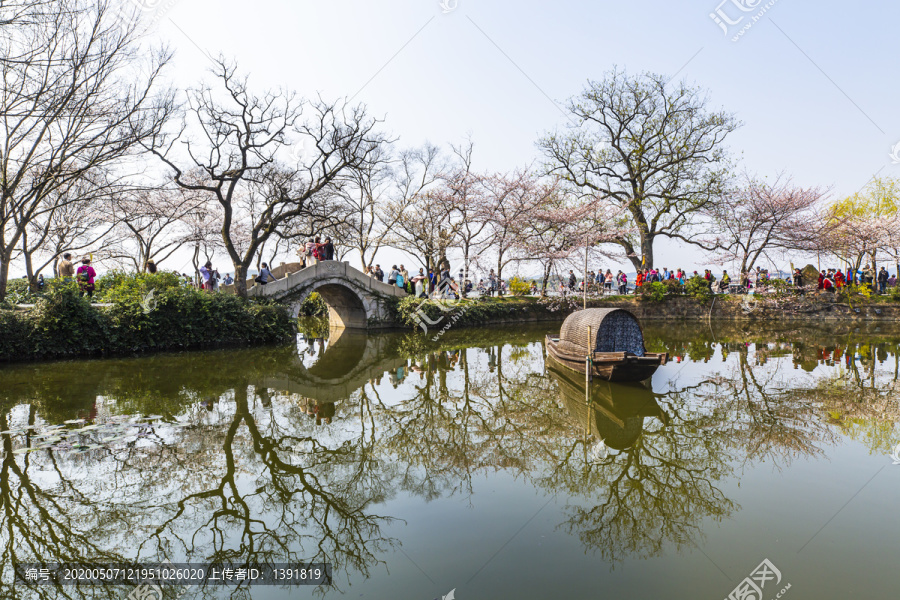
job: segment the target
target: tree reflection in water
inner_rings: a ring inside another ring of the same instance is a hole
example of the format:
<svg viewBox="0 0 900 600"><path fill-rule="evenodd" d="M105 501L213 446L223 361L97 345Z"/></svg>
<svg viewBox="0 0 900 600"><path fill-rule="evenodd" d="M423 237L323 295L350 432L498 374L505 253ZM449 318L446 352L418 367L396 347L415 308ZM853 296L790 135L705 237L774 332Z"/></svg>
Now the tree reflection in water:
<svg viewBox="0 0 900 600"><path fill-rule="evenodd" d="M880 451L897 444L897 337L849 332L752 332L731 328L685 330L649 328L648 344L696 366L689 378L682 376L677 362L661 371L657 389L596 382L587 390L581 376L545 365L539 332L518 331L498 337L496 332L448 332L438 347L417 336L350 336L317 342L316 360L341 362L305 365L295 351L282 349L168 356L90 363L90 378L80 377L85 362L5 368L0 403L6 416L0 484L3 597L28 597L21 587L11 588L11 564L34 561L241 561L261 563L317 561L333 563L339 589L356 573L365 579L401 542L384 532L396 518L385 505L401 492L425 500L457 494L476 502L474 476L502 470L565 502L560 528L613 565L630 557L650 557L702 544L704 522L726 519L741 508L722 491L724 480L739 476L742 466L766 461L782 468L798 457L817 457L847 434ZM15 431L81 417L105 424L136 414L161 413L169 423L145 423L123 438L103 443L102 426L95 436L104 446L79 453L57 447L18 455L15 451L47 440ZM32 589L32 598L119 598L124 588ZM209 587L193 595L215 597L226 591ZM247 588L227 591L235 598L250 597Z"/></svg>

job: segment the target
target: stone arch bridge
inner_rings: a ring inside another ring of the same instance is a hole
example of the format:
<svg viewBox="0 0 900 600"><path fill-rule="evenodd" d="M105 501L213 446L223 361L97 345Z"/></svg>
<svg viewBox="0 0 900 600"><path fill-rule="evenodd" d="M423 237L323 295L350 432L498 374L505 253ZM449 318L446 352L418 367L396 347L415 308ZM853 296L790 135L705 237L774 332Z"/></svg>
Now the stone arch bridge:
<svg viewBox="0 0 900 600"><path fill-rule="evenodd" d="M292 273L276 281L263 285L257 285L247 291L250 297L268 297L289 305L293 315L297 316L304 300L313 292L318 292L327 305L331 326L358 329L391 327L396 325L387 306L389 299L407 297L406 292L396 286L383 283L349 266L348 262L322 261Z"/></svg>

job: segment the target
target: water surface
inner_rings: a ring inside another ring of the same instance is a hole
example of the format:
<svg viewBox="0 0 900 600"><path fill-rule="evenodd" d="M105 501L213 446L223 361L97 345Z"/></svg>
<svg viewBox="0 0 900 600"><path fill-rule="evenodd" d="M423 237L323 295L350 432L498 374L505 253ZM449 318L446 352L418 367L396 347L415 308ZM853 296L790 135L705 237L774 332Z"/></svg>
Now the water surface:
<svg viewBox="0 0 900 600"><path fill-rule="evenodd" d="M645 384L584 383L582 376L545 365L542 338L555 327L447 331L437 344L417 334L342 335L298 341L297 347L0 366L2 466L0 470L0 596L12 598L125 598L132 587L51 588L12 584L12 564L34 562L327 562L333 565L333 586L167 589L166 598L440 598L453 590L459 600L483 598L726 598L767 558L781 580L764 580L763 598L773 598L789 583L783 598L889 598L900 588L896 561L900 468L890 457L898 443L898 329L872 328L667 323L645 325L648 349L671 352L673 359Z"/></svg>

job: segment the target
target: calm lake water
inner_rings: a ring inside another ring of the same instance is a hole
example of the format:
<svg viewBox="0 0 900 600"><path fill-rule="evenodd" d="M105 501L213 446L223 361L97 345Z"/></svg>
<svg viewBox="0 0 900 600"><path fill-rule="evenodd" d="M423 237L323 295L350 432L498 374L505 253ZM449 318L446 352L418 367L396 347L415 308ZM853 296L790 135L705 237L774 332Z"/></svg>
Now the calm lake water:
<svg viewBox="0 0 900 600"><path fill-rule="evenodd" d="M673 359L642 386L595 382L586 391L583 376L557 372L545 365L542 338L559 325L534 328L451 330L436 343L417 334L340 335L283 348L160 355L151 357L0 366L2 465L0 472L0 598L124 598L135 589L121 586L45 587L13 582L14 562L171 562L332 563L332 586L166 588L165 598L251 598L550 599L753 599L754 584L768 599L894 598L900 588L900 468L891 457L900 441L899 329L830 325L826 327L651 323L644 326L648 349L671 352Z"/></svg>

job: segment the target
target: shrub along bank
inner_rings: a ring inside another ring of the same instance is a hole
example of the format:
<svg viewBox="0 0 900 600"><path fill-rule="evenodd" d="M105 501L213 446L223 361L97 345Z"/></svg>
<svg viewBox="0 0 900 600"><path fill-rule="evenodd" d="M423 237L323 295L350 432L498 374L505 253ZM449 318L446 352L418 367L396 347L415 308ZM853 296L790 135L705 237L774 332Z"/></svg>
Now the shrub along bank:
<svg viewBox="0 0 900 600"><path fill-rule="evenodd" d="M131 275L113 273L98 280L94 301L113 304L107 307L96 307L80 296L75 283L49 282L46 290L34 296L35 306L29 310L13 310L11 305L0 306L0 360L7 361L140 353L145 352L288 343L295 339L296 326L285 308L278 305L248 302L230 294L212 294L185 286L178 275L166 273Z"/></svg>

